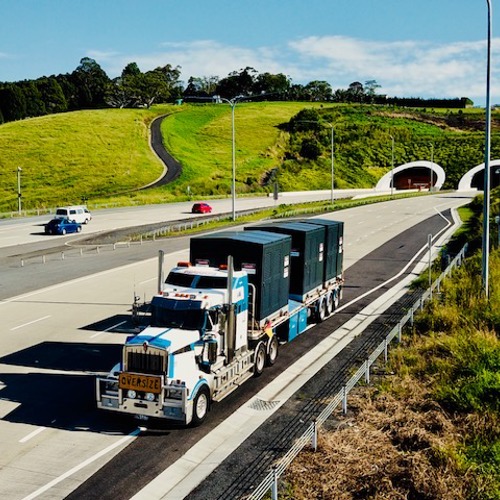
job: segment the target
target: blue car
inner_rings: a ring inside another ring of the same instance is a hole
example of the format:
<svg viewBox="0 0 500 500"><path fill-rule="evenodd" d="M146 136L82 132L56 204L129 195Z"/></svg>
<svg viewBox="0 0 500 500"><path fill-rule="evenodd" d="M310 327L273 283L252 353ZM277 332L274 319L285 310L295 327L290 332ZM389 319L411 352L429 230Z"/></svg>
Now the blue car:
<svg viewBox="0 0 500 500"><path fill-rule="evenodd" d="M55 218L45 225L45 234L53 234L64 235L68 233L77 233L81 232L82 228L82 224L72 221L67 218Z"/></svg>

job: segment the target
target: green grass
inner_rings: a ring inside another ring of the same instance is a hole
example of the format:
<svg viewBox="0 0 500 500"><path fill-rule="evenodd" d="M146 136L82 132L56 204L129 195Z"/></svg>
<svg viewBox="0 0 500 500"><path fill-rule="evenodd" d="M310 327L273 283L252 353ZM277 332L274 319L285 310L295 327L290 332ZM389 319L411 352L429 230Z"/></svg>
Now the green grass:
<svg viewBox="0 0 500 500"><path fill-rule="evenodd" d="M161 110L123 110L82 111L48 116L4 124L0 128L0 211L16 210L17 206L17 166L21 167L21 189L24 208L42 208L65 204L80 203L83 197L92 198L130 190L151 182L162 173L163 167L148 146L148 124Z"/></svg>
<svg viewBox="0 0 500 500"><path fill-rule="evenodd" d="M184 168L182 178L170 188L178 195L185 193L188 185L194 196L203 198L213 196L231 194L232 142L231 107L225 104L189 106L184 112L167 118L163 123L163 132L166 147L177 158L181 158ZM238 194L271 191L272 185L266 189L262 187L262 180L266 173L280 164L287 136L278 126L286 122L299 111L310 105L306 103L242 103L237 104L235 108L235 140L236 190Z"/></svg>
<svg viewBox="0 0 500 500"><path fill-rule="evenodd" d="M398 348L391 353L391 367L400 377L411 377L428 388L430 394L456 422L463 429L455 449L446 451L464 472L477 474L480 479L478 483L471 481L471 498L498 499L500 494L500 337L500 250L495 244L490 254L489 299L483 293L481 250L477 251L441 285L440 293L415 318L414 331L403 347ZM459 212L466 223L457 237L460 241L477 238L481 223L480 217L481 203L479 197ZM499 194L498 189L492 193L492 207L498 207ZM475 484L481 484L481 490L475 491ZM386 391L391 385L384 383Z"/></svg>
<svg viewBox="0 0 500 500"><path fill-rule="evenodd" d="M26 210L44 210L58 205L80 203L86 198L91 208L180 201L188 199L188 187L192 197L199 199L230 196L232 169L231 106L224 104L154 106L150 109L112 109L64 113L0 125L0 213L17 211L17 168L21 167L22 207ZM424 110L399 109L391 107L346 105L297 102L240 102L235 106L236 156L236 191L238 196L272 191L274 182L278 182L281 191L329 189L331 181L330 130L326 129L318 136L323 151L317 161L311 162L297 156L302 138L290 136L283 126L302 109L314 107L323 119L335 126L335 188L372 187L391 166L390 134L395 137L395 165L418 159L430 159L432 142L435 161L443 166L447 174L447 187L454 187L463 173L482 161L483 135L480 131L482 115L478 110ZM163 121L162 132L166 147L183 166L182 176L170 185L142 191L136 189L157 179L164 167L150 149L148 142L148 127L152 119L162 114L170 115ZM494 113L491 157L500 156L500 137L496 133L499 115Z"/></svg>

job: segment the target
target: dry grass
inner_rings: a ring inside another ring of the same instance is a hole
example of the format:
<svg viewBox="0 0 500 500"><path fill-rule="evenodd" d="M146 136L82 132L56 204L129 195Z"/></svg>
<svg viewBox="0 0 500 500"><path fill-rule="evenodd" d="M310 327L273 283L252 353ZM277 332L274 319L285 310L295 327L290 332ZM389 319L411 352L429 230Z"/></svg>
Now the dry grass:
<svg viewBox="0 0 500 500"><path fill-rule="evenodd" d="M349 417L343 419L335 431L320 434L318 452L303 452L287 472L284 482L286 491L282 497L297 500L327 499L346 500L359 499L394 500L402 499L455 500L470 498L469 484L477 480L469 472L466 476L459 470L453 458L453 451L461 438L461 431L449 416L435 403L426 398L426 389L413 381L402 381L398 392L405 393L405 398L400 400L387 393L379 394L373 389L362 389L349 398Z"/></svg>

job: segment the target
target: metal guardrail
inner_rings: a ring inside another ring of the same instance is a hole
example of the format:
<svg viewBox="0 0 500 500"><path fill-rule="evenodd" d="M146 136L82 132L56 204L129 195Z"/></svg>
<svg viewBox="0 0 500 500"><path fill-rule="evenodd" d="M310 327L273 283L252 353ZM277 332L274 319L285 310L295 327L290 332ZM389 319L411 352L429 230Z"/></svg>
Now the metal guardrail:
<svg viewBox="0 0 500 500"><path fill-rule="evenodd" d="M317 447L318 430L341 404L344 415L347 411L348 394L363 377L366 383L370 383L370 369L383 352L385 362L387 362L388 348L391 342L396 338L400 343L403 328L409 321L412 325L415 312L423 308L425 302L431 299L434 290L439 291L443 280L450 274L452 270L461 265L467 251L466 244L459 253L441 274L413 305L396 326L392 328L383 341L379 344L337 394L334 395L331 401L311 423L303 434L298 438L290 449L280 458L260 484L254 489L250 495L245 497L246 500L261 500L270 490L272 500L278 500L278 490L279 478L298 455L310 443L315 451Z"/></svg>

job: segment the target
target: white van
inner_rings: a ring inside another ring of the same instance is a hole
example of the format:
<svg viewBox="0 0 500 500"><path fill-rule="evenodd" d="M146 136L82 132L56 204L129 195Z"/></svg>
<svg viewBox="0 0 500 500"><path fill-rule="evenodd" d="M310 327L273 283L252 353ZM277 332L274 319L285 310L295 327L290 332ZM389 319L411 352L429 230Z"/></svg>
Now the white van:
<svg viewBox="0 0 500 500"><path fill-rule="evenodd" d="M56 209L55 218L67 218L71 221L86 224L93 218L86 206L68 206L66 207L60 207Z"/></svg>

